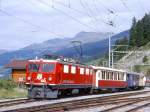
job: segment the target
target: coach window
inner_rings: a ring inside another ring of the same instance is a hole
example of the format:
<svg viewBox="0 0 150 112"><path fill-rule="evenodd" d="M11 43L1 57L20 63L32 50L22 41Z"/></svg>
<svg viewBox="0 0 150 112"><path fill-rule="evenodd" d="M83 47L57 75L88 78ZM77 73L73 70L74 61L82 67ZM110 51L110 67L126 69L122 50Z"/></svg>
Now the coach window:
<svg viewBox="0 0 150 112"><path fill-rule="evenodd" d="M105 79L105 71L102 71L102 79Z"/></svg>
<svg viewBox="0 0 150 112"><path fill-rule="evenodd" d="M117 73L117 80L119 80L119 73Z"/></svg>
<svg viewBox="0 0 150 112"><path fill-rule="evenodd" d="M124 80L124 73L122 73L122 80Z"/></svg>
<svg viewBox="0 0 150 112"><path fill-rule="evenodd" d="M86 74L89 75L89 70L90 69L86 68Z"/></svg>
<svg viewBox="0 0 150 112"><path fill-rule="evenodd" d="M71 73L74 74L76 73L76 67L75 66L71 66Z"/></svg>
<svg viewBox="0 0 150 112"><path fill-rule="evenodd" d="M68 65L64 65L64 73L69 73L69 66Z"/></svg>
<svg viewBox="0 0 150 112"><path fill-rule="evenodd" d="M117 80L117 73L114 73L114 80Z"/></svg>
<svg viewBox="0 0 150 112"><path fill-rule="evenodd" d="M110 72L110 80L113 80L113 72Z"/></svg>
<svg viewBox="0 0 150 112"><path fill-rule="evenodd" d="M121 80L121 75L123 74L119 73L118 74L118 80Z"/></svg>
<svg viewBox="0 0 150 112"><path fill-rule="evenodd" d="M109 72L106 72L106 79L109 80Z"/></svg>
<svg viewBox="0 0 150 112"><path fill-rule="evenodd" d="M82 74L83 76L84 72L84 68L80 68L80 74Z"/></svg>

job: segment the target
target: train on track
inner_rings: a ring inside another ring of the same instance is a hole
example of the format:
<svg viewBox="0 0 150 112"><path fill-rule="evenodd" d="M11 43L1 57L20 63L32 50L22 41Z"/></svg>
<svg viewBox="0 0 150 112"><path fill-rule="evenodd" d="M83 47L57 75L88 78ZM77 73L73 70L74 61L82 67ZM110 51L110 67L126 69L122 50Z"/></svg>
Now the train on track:
<svg viewBox="0 0 150 112"><path fill-rule="evenodd" d="M104 89L108 89L113 91L126 90L140 89L145 87L145 83L146 79L144 75L145 74L137 73L132 73L121 70L104 67L96 66L92 66L81 64L77 62L64 58L60 58L52 59L45 58L41 59L29 60L27 65L26 78L26 84L28 88L28 97L31 98L56 98L59 96L68 94L79 93L91 93L95 91L99 91Z"/></svg>

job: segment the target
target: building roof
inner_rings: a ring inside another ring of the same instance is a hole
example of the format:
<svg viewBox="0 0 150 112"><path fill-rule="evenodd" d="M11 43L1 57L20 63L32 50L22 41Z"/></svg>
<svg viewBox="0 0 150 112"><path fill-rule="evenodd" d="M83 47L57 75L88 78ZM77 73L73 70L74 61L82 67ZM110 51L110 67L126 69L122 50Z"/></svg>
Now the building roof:
<svg viewBox="0 0 150 112"><path fill-rule="evenodd" d="M29 60L12 60L11 62L5 65L6 68L19 69L26 69L26 65L28 61Z"/></svg>

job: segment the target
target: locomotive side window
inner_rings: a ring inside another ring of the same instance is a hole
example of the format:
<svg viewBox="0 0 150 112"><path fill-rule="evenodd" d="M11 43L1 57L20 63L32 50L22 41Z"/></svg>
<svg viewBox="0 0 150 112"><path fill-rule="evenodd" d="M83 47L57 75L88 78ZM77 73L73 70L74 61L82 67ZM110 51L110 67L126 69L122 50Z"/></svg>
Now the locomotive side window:
<svg viewBox="0 0 150 112"><path fill-rule="evenodd" d="M90 75L94 74L93 73L93 70L91 68L90 70Z"/></svg>
<svg viewBox="0 0 150 112"><path fill-rule="evenodd" d="M40 65L36 63L30 63L28 66L28 70L31 72L38 72Z"/></svg>
<svg viewBox="0 0 150 112"><path fill-rule="evenodd" d="M84 68L80 68L80 74L82 74L83 76L84 72Z"/></svg>
<svg viewBox="0 0 150 112"><path fill-rule="evenodd" d="M55 65L54 64L50 64L46 63L47 64L43 64L42 67L42 71L45 72L50 72L54 71Z"/></svg>
<svg viewBox="0 0 150 112"><path fill-rule="evenodd" d="M71 73L74 74L76 73L76 67L75 66L71 66Z"/></svg>
<svg viewBox="0 0 150 112"><path fill-rule="evenodd" d="M69 66L68 65L64 65L64 70L63 68L64 73L69 73Z"/></svg>
<svg viewBox="0 0 150 112"><path fill-rule="evenodd" d="M89 75L89 70L90 69L86 68L86 74Z"/></svg>

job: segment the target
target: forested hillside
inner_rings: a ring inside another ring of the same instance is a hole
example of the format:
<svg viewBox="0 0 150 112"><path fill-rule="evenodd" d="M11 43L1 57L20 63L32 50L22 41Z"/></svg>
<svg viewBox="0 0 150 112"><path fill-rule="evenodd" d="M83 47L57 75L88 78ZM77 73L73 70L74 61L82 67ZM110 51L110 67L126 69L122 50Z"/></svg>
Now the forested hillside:
<svg viewBox="0 0 150 112"><path fill-rule="evenodd" d="M137 21L136 18L133 18L133 22L131 27L130 32L129 40L127 42L126 38L123 39L117 42L116 41L116 45L122 44L125 45L125 44L128 45L127 51L131 51L129 53L125 54L118 54L121 58L120 57L117 61L117 63L120 63L115 67L119 67L123 69L127 69L131 71L140 72L142 72L148 75L150 75L150 12L149 14L145 14L145 15L142 19ZM116 50L125 51L125 48L116 48L118 49ZM138 52L139 50L139 54Z"/></svg>
<svg viewBox="0 0 150 112"><path fill-rule="evenodd" d="M131 48L134 47L140 47L147 44L150 40L150 12L149 14L145 14L145 15L141 20L137 21L136 18L133 18L133 21L132 26L130 32L130 36L129 45Z"/></svg>

